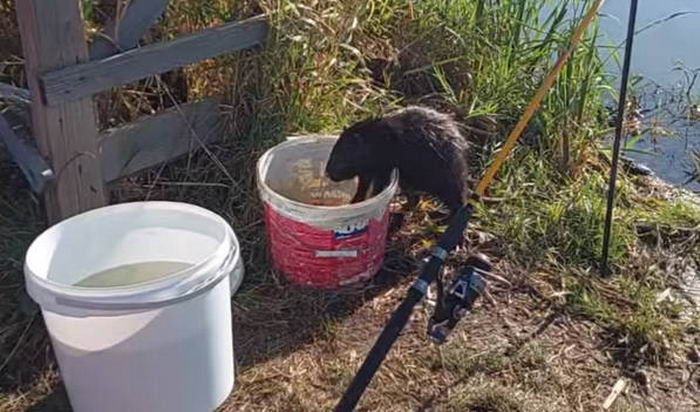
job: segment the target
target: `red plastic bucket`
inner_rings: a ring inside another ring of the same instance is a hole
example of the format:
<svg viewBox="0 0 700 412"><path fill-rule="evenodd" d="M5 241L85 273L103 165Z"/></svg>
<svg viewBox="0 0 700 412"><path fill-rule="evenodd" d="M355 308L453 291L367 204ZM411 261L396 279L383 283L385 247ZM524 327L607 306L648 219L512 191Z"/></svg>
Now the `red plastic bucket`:
<svg viewBox="0 0 700 412"><path fill-rule="evenodd" d="M335 183L325 178L325 165L336 138L330 136L293 138L270 149L259 159L257 167L258 187L263 202L268 241L273 267L284 274L291 282L321 288L334 288L354 283L372 276L378 271L383 263L389 216L389 205L398 187L398 175L395 173L389 186L376 196L356 204L348 204L356 189L357 181Z"/></svg>

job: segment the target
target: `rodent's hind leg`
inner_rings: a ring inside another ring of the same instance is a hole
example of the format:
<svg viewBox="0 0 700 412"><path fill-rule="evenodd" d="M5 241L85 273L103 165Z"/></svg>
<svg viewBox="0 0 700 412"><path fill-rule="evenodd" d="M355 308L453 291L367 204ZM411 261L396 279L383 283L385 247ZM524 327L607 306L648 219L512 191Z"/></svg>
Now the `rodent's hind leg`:
<svg viewBox="0 0 700 412"><path fill-rule="evenodd" d="M405 218L405 214L401 213L391 213L389 218L389 222L388 233L392 234L399 231L403 225Z"/></svg>
<svg viewBox="0 0 700 412"><path fill-rule="evenodd" d="M409 191L405 193L405 194L407 201L407 209L410 210L415 210L417 207L420 200L420 195L415 192Z"/></svg>
<svg viewBox="0 0 700 412"><path fill-rule="evenodd" d="M455 215L464 204L460 201L452 203L446 205L449 211L449 218L450 218Z"/></svg>
<svg viewBox="0 0 700 412"><path fill-rule="evenodd" d="M406 198L405 212L411 211L415 211L417 207L420 200L420 193L411 186L404 183L400 183L401 194Z"/></svg>
<svg viewBox="0 0 700 412"><path fill-rule="evenodd" d="M350 203L357 203L365 200L368 190L372 180L371 176L365 175L360 175L358 179L358 185L355 194Z"/></svg>
<svg viewBox="0 0 700 412"><path fill-rule="evenodd" d="M464 203L460 194L455 192L451 192L446 195L439 196L440 201L442 202L447 209L448 213L439 219L443 224L449 224L452 220L453 217L464 204Z"/></svg>
<svg viewBox="0 0 700 412"><path fill-rule="evenodd" d="M464 197L461 190L458 188L449 188L449 190L441 191L443 192L439 194L439 198L449 211L449 217L453 216L464 204Z"/></svg>

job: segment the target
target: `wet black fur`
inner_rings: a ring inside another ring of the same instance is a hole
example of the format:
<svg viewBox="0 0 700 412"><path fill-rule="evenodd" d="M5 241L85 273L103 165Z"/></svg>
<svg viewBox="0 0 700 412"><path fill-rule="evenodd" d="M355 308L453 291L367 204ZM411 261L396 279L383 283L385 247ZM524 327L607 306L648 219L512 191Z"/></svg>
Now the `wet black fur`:
<svg viewBox="0 0 700 412"><path fill-rule="evenodd" d="M398 168L401 190L409 195L409 204L417 202L416 192L423 192L432 195L441 200L452 214L465 203L466 191L466 181L467 165L465 155L468 145L460 130L459 124L450 116L425 107L411 106L381 117L369 119L353 124L342 133L332 151L326 167L326 173L330 179L338 182L359 176L358 190L352 202L365 200L369 187L373 186L372 195L376 195L388 184L392 170Z"/></svg>

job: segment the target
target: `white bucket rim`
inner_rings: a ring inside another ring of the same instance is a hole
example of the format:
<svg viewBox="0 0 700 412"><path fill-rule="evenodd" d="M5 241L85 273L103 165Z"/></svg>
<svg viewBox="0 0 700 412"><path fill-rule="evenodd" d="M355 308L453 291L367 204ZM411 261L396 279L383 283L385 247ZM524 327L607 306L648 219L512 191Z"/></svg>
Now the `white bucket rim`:
<svg viewBox="0 0 700 412"><path fill-rule="evenodd" d="M223 217L203 207L183 202L161 201L133 201L93 209L68 218L46 229L33 240L26 252L24 265L25 279L28 293L41 307L58 305L71 307L104 310L127 310L153 308L190 298L213 287L228 274L241 277L243 271L234 271L240 260L240 247L238 239L230 226ZM30 255L41 240L56 231L62 226L88 220L98 219L116 212L123 213L138 207L142 209L188 211L213 220L220 224L224 232L222 241L215 250L199 262L185 269L173 272L156 279L129 285L102 287L82 287L55 281L39 275L31 268ZM218 266L207 271L203 269L208 266ZM214 274L205 277L206 272ZM240 283L237 278L231 282Z"/></svg>
<svg viewBox="0 0 700 412"><path fill-rule="evenodd" d="M361 213L368 208L384 200L388 203L396 192L399 182L398 169L393 171L390 183L377 195L366 199L361 202L334 206L314 205L298 201L284 196L271 188L266 182L267 167L271 157L275 151L282 150L288 147L299 144L312 143L323 140L338 140L338 135L308 135L304 136L295 136L285 141L270 148L258 159L257 166L257 182L262 192L274 199L283 203L289 205L299 208L306 208L311 210L333 212L341 211L350 213L353 212Z"/></svg>

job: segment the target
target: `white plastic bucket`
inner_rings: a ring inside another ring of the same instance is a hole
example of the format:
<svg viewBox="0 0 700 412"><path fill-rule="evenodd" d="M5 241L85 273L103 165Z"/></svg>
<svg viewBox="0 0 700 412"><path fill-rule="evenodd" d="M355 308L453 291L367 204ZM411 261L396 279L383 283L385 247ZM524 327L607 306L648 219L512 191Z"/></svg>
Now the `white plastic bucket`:
<svg viewBox="0 0 700 412"><path fill-rule="evenodd" d="M231 293L241 281L243 274L238 242L230 226L219 216L198 206L169 202L134 202L96 209L65 220L45 231L30 245L25 262L25 278L28 292L41 308L71 405L76 412L198 412L215 410L227 397L234 386L234 361L231 318ZM176 262L191 265L175 273L161 273L154 279L125 286L95 287L79 287L74 285L95 273L125 265L159 261Z"/></svg>

